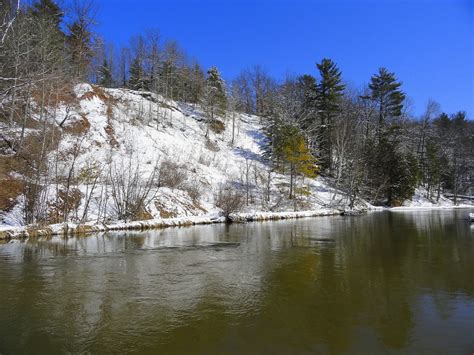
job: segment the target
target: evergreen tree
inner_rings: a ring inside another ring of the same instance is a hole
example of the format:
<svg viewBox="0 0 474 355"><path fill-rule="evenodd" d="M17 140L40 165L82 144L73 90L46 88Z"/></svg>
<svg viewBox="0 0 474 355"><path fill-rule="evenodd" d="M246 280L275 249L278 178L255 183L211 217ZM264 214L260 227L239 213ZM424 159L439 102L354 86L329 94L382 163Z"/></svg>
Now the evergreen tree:
<svg viewBox="0 0 474 355"><path fill-rule="evenodd" d="M390 206L396 206L400 205L407 199L411 198L418 183L419 177L417 160L413 154L409 153L403 153L400 142L392 132L397 128L392 128L383 133L368 158L369 166L369 175L372 181L372 186L374 190L380 192L375 194L375 203L381 197L383 197L384 203Z"/></svg>
<svg viewBox="0 0 474 355"><path fill-rule="evenodd" d="M333 118L340 110L340 106L345 86L342 82L341 73L333 61L325 58L317 65L321 78L320 82L317 86L317 97L316 106L321 119L320 126L319 143L322 168L331 171L332 169L332 140Z"/></svg>
<svg viewBox="0 0 474 355"><path fill-rule="evenodd" d="M63 19L64 14L61 8L52 0L40 0L33 5L32 9L32 13L34 17L43 19L49 22L54 26L56 30L62 34L60 27Z"/></svg>
<svg viewBox="0 0 474 355"><path fill-rule="evenodd" d="M140 58L136 57L132 62L130 66L130 74L128 82L128 88L132 89L133 90L144 90L145 88L145 77L144 72Z"/></svg>
<svg viewBox="0 0 474 355"><path fill-rule="evenodd" d="M49 67L53 66L58 67L64 65L64 49L65 33L62 31L61 26L64 14L61 8L52 0L41 0L33 4L30 10L31 19L33 20L32 29L35 35L30 37L33 43L33 50L37 51L34 56L39 59L40 57L44 65ZM44 60L47 56L48 60Z"/></svg>
<svg viewBox="0 0 474 355"><path fill-rule="evenodd" d="M208 118L208 123L211 124L215 119L215 115L224 115L227 105L227 99L225 91L225 84L217 68L216 67L212 67L208 70L207 75L206 82L203 100L203 104L206 114ZM206 136L209 134L207 129Z"/></svg>
<svg viewBox="0 0 474 355"><path fill-rule="evenodd" d="M405 99L405 94L400 89L401 83L397 81L395 74L382 67L379 70L378 74L372 76L369 86L371 92L370 96L364 96L363 98L372 100L377 104L379 120L378 121L377 134L379 138L381 138L382 130L386 122L386 119L392 117L398 117L402 115L403 103Z"/></svg>
<svg viewBox="0 0 474 355"><path fill-rule="evenodd" d="M316 160L308 148L306 142L305 138L301 131L296 127L288 124L283 124L276 127L272 139L274 147L274 156L277 157L278 161L288 166L290 174L290 186L289 197L290 199L295 197L295 188L297 176L304 176L312 178L316 176L318 169L316 165Z"/></svg>
<svg viewBox="0 0 474 355"><path fill-rule="evenodd" d="M72 64L75 70L76 77L84 80L87 76L88 69L93 55L91 42L92 40L92 34L89 28L89 20L82 14L78 19L68 26L69 33L67 36L67 42Z"/></svg>
<svg viewBox="0 0 474 355"><path fill-rule="evenodd" d="M300 93L298 94L301 105L300 120L301 128L305 130L313 126L315 123L317 116L317 109L316 105L317 101L317 91L316 78L310 75L303 75L298 78L297 83L297 89Z"/></svg>
<svg viewBox="0 0 474 355"><path fill-rule="evenodd" d="M112 73L109 65L107 59L104 58L103 63L99 70L99 76L98 81L99 85L106 87L111 87L112 85Z"/></svg>

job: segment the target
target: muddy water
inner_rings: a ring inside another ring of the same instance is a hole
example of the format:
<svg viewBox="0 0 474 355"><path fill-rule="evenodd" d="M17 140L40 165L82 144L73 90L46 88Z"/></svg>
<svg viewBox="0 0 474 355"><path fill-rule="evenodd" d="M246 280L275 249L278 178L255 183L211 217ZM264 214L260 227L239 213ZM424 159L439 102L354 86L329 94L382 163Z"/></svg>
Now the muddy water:
<svg viewBox="0 0 474 355"><path fill-rule="evenodd" d="M156 353L253 353L282 354L307 353L435 353L472 354L474 350L474 230L466 220L469 210L415 212L379 212L360 217L322 217L302 220L178 228L140 233L115 233L76 238L11 243L0 246L0 353Z"/></svg>

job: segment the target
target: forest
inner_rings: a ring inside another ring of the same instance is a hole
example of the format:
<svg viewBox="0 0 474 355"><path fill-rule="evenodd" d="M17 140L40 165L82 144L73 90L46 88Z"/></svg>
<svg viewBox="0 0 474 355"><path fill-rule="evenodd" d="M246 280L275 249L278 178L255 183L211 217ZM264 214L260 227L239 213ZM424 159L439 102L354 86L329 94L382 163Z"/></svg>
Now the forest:
<svg viewBox="0 0 474 355"><path fill-rule="evenodd" d="M263 63L244 69L236 78L227 78L219 69L218 63L210 68L204 68L181 48L176 41L162 38L158 30L150 30L132 37L126 47L106 42L95 32L94 3L87 1L76 1L63 8L52 0L42 0L26 3L16 0L3 0L0 12L0 177L3 191L18 191L26 197L25 215L32 214L40 200L45 175L54 173L48 163L48 154L55 149L61 137L60 132L68 119L67 111L62 122L51 123L49 108L67 101L75 85L87 82L105 88L121 88L152 93L177 102L185 102L202 109L206 117L206 138L210 130L231 129L233 145L236 112L258 116L265 134L264 155L269 171L288 175L290 180L288 198L306 194L304 185L296 183L307 178L323 177L347 196L350 209L359 198L379 206L399 206L411 198L417 188L422 187L428 199L438 201L442 195L449 196L457 204L460 199L472 195L472 179L474 163L474 123L460 107L458 112L442 112L439 103L430 99L421 117L412 114L412 102L403 87L403 79L380 63L366 83L357 88L346 84L343 70L331 58L315 58L314 71L275 78L268 74ZM60 178L66 188L61 191L64 203L69 206L75 199L70 184L71 176L66 175ZM0 209L7 208L9 193L0 200ZM68 220L68 207L62 206L63 219ZM29 134L33 128L41 134ZM25 219L34 223L34 215ZM142 191L149 191L148 181ZM230 192L226 198L236 198Z"/></svg>

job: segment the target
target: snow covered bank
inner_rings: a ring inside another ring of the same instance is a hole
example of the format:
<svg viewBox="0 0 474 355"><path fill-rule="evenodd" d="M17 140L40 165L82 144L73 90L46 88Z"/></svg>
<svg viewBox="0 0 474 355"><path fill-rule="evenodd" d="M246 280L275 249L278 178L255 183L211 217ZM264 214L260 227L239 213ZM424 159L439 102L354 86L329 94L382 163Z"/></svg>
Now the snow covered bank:
<svg viewBox="0 0 474 355"><path fill-rule="evenodd" d="M299 192L296 198L289 199L290 179L287 172L274 170L263 157L263 148L266 143L261 117L236 113L234 125L229 114L217 118L223 126L217 130L208 129L205 115L198 106L166 99L155 94L124 89L108 89L81 83L75 87L73 99L48 109L51 124L61 131L61 139L56 149L49 151L45 171L41 178L41 195L35 209L28 214L38 216L26 221L25 212L28 201L23 194L18 173L10 172L2 182L4 186L19 186L14 193L4 194L5 207L0 212L0 238L21 237L25 238L40 235L87 233L111 230L156 228L221 222L220 211L216 200L224 186L240 192L245 203L231 219L238 222L308 217L341 213L347 209L348 196L332 186L334 182L328 178L298 178L297 185ZM452 202L442 196L435 202L426 198L427 192L418 188L414 198L396 210L427 208L452 208ZM358 199L354 210L346 215L355 215L367 210L385 210ZM25 226L32 222L49 226L41 229ZM26 134L41 134L32 127ZM123 219L140 221L127 223L115 222ZM64 220L71 221L66 224L53 224ZM131 211L129 206L140 206ZM290 212L296 208L303 212ZM3 190L14 190L10 187Z"/></svg>
<svg viewBox="0 0 474 355"><path fill-rule="evenodd" d="M236 113L234 126L227 116L218 118L224 126L223 130L208 130L204 112L197 106L165 99L155 94L124 89L108 89L86 84L76 85L74 100L49 109L53 125L62 123L61 140L56 150L51 151L48 157L49 175L43 176L46 182L42 191L40 211L32 211L41 217L41 224L56 224L63 217L65 192L75 197L67 214L68 221L87 226L103 223L113 225L114 221L125 219L160 221L186 221L218 213L216 197L223 186L231 186L245 195L245 205L242 209L248 219L277 219L280 212L292 219L295 201L289 198L289 176L282 172L274 171L262 157L265 139L260 117ZM302 192L296 200L297 210L318 211L326 209L345 209L346 197L323 178L298 180ZM0 228L11 230L15 226L26 231L25 210L25 199L20 190L17 195L10 197L11 208L0 211ZM143 208L132 216L124 215L124 209L135 201L120 201L119 196L133 196L142 201ZM258 217L250 217L255 211L268 211ZM357 208L371 208L365 202ZM74 229L75 224L68 223L68 229ZM43 233L51 234L49 226ZM72 181L66 187L63 181ZM143 224L162 222L136 222Z"/></svg>
<svg viewBox="0 0 474 355"><path fill-rule="evenodd" d="M422 211L427 210L425 211L436 210L440 210L461 209L473 209L474 205L466 204L461 204L459 205L441 205L443 206L435 205L413 206L406 206L387 208L387 210L394 212L401 211L399 212L406 211Z"/></svg>
<svg viewBox="0 0 474 355"><path fill-rule="evenodd" d="M207 215L205 216L197 216L146 220L142 221L120 222L112 224L89 224L79 225L72 223L57 224L48 226L43 228L25 227L0 227L0 240L21 239L59 235L64 237L69 236L111 231L138 230L145 230L172 227L180 227L198 225L221 223L227 223L227 218L217 215ZM289 212L268 212L240 213L232 214L229 218L231 222L242 223L254 221L264 221L290 219L325 216L338 215L342 214L339 210L329 209L320 209L322 210Z"/></svg>

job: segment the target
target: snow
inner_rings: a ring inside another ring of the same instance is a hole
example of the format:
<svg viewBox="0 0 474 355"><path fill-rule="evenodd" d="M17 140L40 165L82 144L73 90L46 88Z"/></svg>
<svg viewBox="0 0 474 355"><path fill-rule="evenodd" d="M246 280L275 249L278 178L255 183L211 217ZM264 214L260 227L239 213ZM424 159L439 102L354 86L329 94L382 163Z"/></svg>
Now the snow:
<svg viewBox="0 0 474 355"><path fill-rule="evenodd" d="M224 117L219 118L226 123L226 130L219 134L210 131L209 137L205 137L206 125L203 112L193 105L169 100L155 94L124 89L106 89L88 84L79 84L73 89L77 99L74 103L63 103L49 111L58 125L66 116L64 137L58 149L59 153L71 151L78 145L80 149L76 164L76 173L88 168L95 167L103 173L107 170L106 161L126 170L128 166L139 167L141 176L148 178L157 164L170 161L182 167L186 173L185 185L198 185L203 194L196 201L192 199L184 186L174 188L162 187L152 190L153 200L147 207L152 219L138 222L114 222L114 218L102 221L99 211L99 194L107 188L101 181L97 187L87 213L87 226L96 231L135 228L140 229L161 226L176 226L217 222L222 220L214 200L219 188L227 182L240 187L244 181L246 166L251 166L250 203L240 214L234 215L235 220L261 220L287 218L297 218L341 213L346 207L345 197L322 178L304 180L311 193L301 201L303 211L293 212L293 201L284 198L289 181L288 176L276 173L272 174L270 203L265 203L263 196L263 181L268 167L262 157L262 146L265 142L259 117L238 113L236 120L235 144L231 145L232 136L231 119ZM10 230L14 234L24 233L21 208L22 199L20 195L17 205L9 212L0 212L0 232ZM418 189L412 201L395 210L432 207L446 208L453 207L451 201L444 198L434 202L425 198L426 191ZM67 129L85 121L90 125L78 134L68 133ZM64 173L70 168L71 159L58 160L58 169ZM63 234L65 224L49 226L48 233ZM355 210L372 210L377 208L361 200ZM89 186L85 183L77 186L84 195L88 192ZM50 189L49 201L55 201L55 189ZM113 207L110 200L106 211L113 217ZM69 231L77 229L77 225L70 223L66 226ZM83 202L77 214L81 216L85 206ZM56 163L53 151L50 164Z"/></svg>
<svg viewBox="0 0 474 355"><path fill-rule="evenodd" d="M453 201L441 195L439 199L435 197L428 198L428 193L426 189L422 187L418 187L415 192L411 200L406 200L403 206L390 208L390 210L395 211L403 211L414 210L418 211L423 210L443 209L464 208L471 208L474 206L471 204L462 203L460 204L454 205Z"/></svg>

